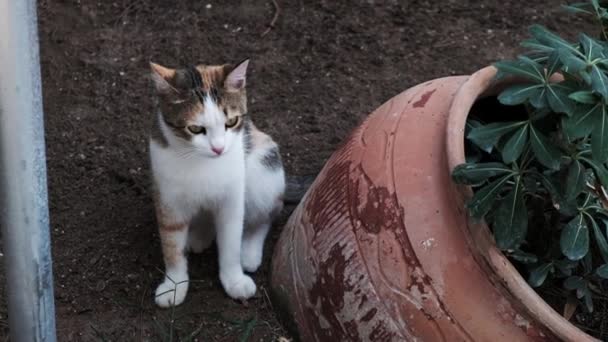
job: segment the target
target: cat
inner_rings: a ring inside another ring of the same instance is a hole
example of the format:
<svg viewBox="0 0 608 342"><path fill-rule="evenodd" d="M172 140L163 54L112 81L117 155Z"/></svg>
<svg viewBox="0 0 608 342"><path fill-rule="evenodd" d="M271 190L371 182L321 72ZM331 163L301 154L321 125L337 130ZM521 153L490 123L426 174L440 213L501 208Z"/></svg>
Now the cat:
<svg viewBox="0 0 608 342"><path fill-rule="evenodd" d="M150 63L152 79L156 90L159 110L154 119L149 143L150 159L154 188L154 199L165 268L165 278L156 290L155 303L161 307L177 306L183 302L188 291L187 251L200 253L216 240L219 260L219 277L225 292L233 299L248 299L256 293L256 284L244 271L255 272L262 262L264 241L274 219L282 209L285 190L285 176L278 145L271 137L256 128L247 111L246 78L249 59L235 65L200 65L177 69ZM208 217L202 226L192 221L201 212Z"/></svg>

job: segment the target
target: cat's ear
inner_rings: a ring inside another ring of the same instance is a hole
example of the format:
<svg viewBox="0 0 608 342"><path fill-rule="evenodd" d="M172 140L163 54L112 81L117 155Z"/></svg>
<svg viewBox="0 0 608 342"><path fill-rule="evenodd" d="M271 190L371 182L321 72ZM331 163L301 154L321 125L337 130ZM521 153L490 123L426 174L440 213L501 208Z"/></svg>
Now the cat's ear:
<svg viewBox="0 0 608 342"><path fill-rule="evenodd" d="M157 91L162 94L166 94L177 90L175 86L177 73L175 69L168 68L158 64L150 62L151 76Z"/></svg>
<svg viewBox="0 0 608 342"><path fill-rule="evenodd" d="M230 71L226 77L224 84L227 89L230 90L236 91L240 90L244 88L246 84L246 75L249 62L248 58L237 65Z"/></svg>

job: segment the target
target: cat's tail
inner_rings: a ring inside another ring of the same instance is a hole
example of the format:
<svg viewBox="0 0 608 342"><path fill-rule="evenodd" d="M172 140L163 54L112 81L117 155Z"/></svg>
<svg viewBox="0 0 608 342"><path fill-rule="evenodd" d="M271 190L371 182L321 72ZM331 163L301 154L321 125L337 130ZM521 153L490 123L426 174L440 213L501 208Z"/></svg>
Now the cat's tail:
<svg viewBox="0 0 608 342"><path fill-rule="evenodd" d="M313 182L316 176L312 175L308 175L304 176L286 176L286 191L284 197L284 201L285 205L297 205L301 200L310 186Z"/></svg>

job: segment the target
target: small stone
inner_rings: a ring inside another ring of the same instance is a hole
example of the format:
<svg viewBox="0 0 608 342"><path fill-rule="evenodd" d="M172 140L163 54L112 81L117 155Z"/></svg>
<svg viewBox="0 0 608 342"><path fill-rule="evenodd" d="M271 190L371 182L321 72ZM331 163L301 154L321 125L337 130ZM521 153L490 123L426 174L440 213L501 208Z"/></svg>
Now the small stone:
<svg viewBox="0 0 608 342"><path fill-rule="evenodd" d="M96 285L96 291L100 292L104 290L106 286L106 284L104 280L99 280Z"/></svg>

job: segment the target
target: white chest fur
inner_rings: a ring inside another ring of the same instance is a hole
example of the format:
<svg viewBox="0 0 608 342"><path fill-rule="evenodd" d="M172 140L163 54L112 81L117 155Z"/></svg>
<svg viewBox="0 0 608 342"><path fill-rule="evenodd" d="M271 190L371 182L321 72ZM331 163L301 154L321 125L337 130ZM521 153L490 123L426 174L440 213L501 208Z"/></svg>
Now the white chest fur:
<svg viewBox="0 0 608 342"><path fill-rule="evenodd" d="M235 192L244 192L245 182L245 166L244 153L239 141L230 151L219 157L215 158L199 156L194 153L177 150L173 148L164 148L151 140L150 145L150 157L154 180L159 192L160 198L163 204L171 207L172 211L185 219L191 216L201 208L207 208L213 210L217 204Z"/></svg>

